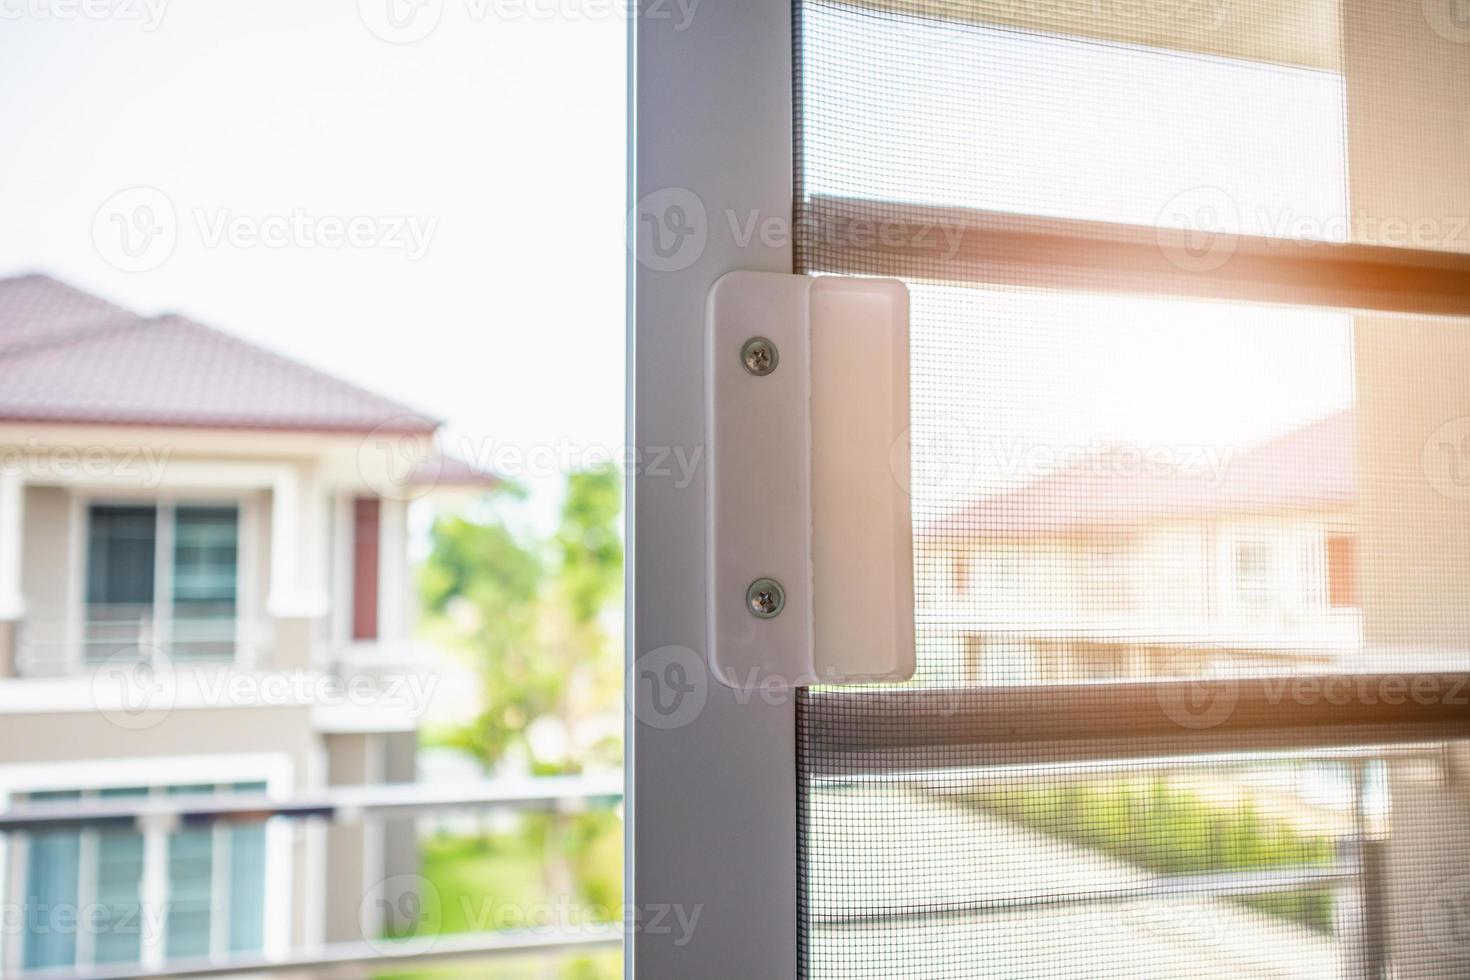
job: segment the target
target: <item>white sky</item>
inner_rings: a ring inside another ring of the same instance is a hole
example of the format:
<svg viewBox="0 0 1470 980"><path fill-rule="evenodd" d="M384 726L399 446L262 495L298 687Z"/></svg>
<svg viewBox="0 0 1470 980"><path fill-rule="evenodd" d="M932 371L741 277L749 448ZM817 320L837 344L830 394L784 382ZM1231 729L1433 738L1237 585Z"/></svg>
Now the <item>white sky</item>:
<svg viewBox="0 0 1470 980"><path fill-rule="evenodd" d="M0 123L0 276L39 269L143 313L177 310L449 419L460 450L490 460L495 447L594 446L613 451L623 444L625 77L626 24L610 6L561 5L561 15L532 17L556 5L508 7L444 0L438 27L415 44L387 44L364 26L382 0L249 0L147 0L165 6L154 30L130 16L147 15L141 0L111 0L113 17L61 19L59 0L6 0L0 7ZM255 219L297 211L316 217L403 216L438 221L423 257L412 261L401 248L209 245L199 224L227 214ZM110 196L137 184L163 190L178 216L178 246L156 270L128 273L110 266L93 244L93 218ZM555 503L552 479L539 482L543 511Z"/></svg>
<svg viewBox="0 0 1470 980"><path fill-rule="evenodd" d="M625 28L616 3L466 0L255 0L92 0L115 18L54 17L66 0L0 0L0 132L5 134L0 186L0 275L39 268L146 313L176 309L448 418L458 453L504 467L506 446L544 466L616 450L623 444ZM1282 216L1329 219L1346 208L1341 79L1331 74L992 31L927 31L816 11L808 28L817 45L808 154L816 190L1151 223L1171 207L1227 202L1223 223L1261 234ZM1105 440L1246 445L1352 403L1349 322L1340 315L1110 300L937 291L918 298L932 326L916 328L916 422L939 410L952 426L1034 446ZM301 211L310 217L401 216L435 224L424 255L414 260L403 249L209 244L207 224L226 214L256 219ZM111 266L92 241L98 207L135 184L161 189L178 218L178 246L159 267L129 274ZM375 35L389 14L439 13L437 27L416 43L390 44ZM946 494L1003 486L1008 477L977 463L947 480ZM559 479L537 480L533 517L549 519ZM921 374L931 362L968 378L955 389ZM154 30L130 16L163 12Z"/></svg>
<svg viewBox="0 0 1470 980"><path fill-rule="evenodd" d="M1340 238L1348 230L1343 81L1335 73L900 17L859 16L819 6L809 12L807 160L811 192L1118 222L1270 235L1284 229L1309 237ZM1005 490L1108 443L1162 451L1181 466L1208 452L1226 463L1237 453L1354 403L1351 318L1343 312L1068 293L1060 276L1053 290L1006 291L918 285L913 291L915 487L925 506L941 509L978 495Z"/></svg>

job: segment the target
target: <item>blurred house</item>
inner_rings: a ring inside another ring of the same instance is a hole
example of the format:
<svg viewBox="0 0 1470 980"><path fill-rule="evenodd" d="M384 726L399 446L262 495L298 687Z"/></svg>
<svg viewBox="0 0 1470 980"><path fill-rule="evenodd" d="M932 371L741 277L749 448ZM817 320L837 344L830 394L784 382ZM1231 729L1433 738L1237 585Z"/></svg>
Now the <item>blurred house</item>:
<svg viewBox="0 0 1470 980"><path fill-rule="evenodd" d="M417 726L430 686L409 644L412 613L407 551L407 505L430 491L487 484L489 478L435 451L436 422L382 397L177 315L143 318L47 277L34 275L0 281L0 804L192 793L263 793L287 799L330 785L412 780ZM0 850L6 899L29 916L23 928L0 934L0 970L265 952L360 936L359 905L374 883L417 868L411 827L294 828L273 824L178 831L88 830L20 836ZM58 927L66 911L106 913L108 928Z"/></svg>
<svg viewBox="0 0 1470 980"><path fill-rule="evenodd" d="M940 682L991 684L1121 679L1287 669L1299 672L1341 663L1362 645L1354 516L1354 413L1348 409L1253 448L1222 454L1214 467L1153 459L1139 447L1115 447L1080 459L1010 491L989 496L919 529L918 599L922 642L938 652L928 660L946 665Z"/></svg>

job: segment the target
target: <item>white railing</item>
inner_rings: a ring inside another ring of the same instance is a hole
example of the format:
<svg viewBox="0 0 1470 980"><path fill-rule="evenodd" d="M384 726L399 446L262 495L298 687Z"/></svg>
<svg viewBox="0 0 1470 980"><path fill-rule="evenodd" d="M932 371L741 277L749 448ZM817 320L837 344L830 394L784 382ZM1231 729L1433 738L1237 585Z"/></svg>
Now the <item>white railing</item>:
<svg viewBox="0 0 1470 980"><path fill-rule="evenodd" d="M619 806L623 798L622 777L614 775L485 780L469 784L397 784L334 787L287 801L259 795L124 797L25 804L0 812L0 836L86 829L132 829L144 834L223 825L247 825L276 820L353 824L449 813L537 813L570 814ZM512 955L589 953L620 948L623 923L577 923L515 930L324 943L271 956L256 953L188 960L169 960L159 964L114 964L0 973L0 977L45 980L141 980L154 977L205 977L304 973L355 966L367 971L413 962L481 959Z"/></svg>
<svg viewBox="0 0 1470 980"><path fill-rule="evenodd" d="M20 624L16 672L21 677L57 677L81 673L96 665L126 659L146 660L164 657L179 663L232 664L242 669L255 669L269 664L274 635L272 624L228 617L155 617L149 609L90 606L85 617L74 619L24 619Z"/></svg>

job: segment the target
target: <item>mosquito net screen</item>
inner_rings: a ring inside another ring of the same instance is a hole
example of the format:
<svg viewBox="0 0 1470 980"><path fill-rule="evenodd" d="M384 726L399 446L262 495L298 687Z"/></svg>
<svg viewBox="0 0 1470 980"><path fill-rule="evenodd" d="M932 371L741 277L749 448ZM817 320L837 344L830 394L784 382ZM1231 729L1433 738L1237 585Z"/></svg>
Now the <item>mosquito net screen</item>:
<svg viewBox="0 0 1470 980"><path fill-rule="evenodd" d="M1470 48L1470 9L1451 0L798 0L797 7L797 250L801 272L901 276L912 290L912 431L893 475L910 493L914 523L918 676L905 686L806 690L800 701L802 972L805 977L1470 977L1470 663Z"/></svg>

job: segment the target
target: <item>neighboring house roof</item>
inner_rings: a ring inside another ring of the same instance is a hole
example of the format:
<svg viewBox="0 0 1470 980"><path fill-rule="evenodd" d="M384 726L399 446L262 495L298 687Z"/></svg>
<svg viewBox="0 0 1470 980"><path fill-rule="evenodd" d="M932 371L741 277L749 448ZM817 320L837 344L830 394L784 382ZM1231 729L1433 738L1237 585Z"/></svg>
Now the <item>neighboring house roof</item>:
<svg viewBox="0 0 1470 980"><path fill-rule="evenodd" d="M6 356L40 344L53 343L120 320L136 320L135 315L108 302L42 275L29 275L0 281L0 356Z"/></svg>
<svg viewBox="0 0 1470 980"><path fill-rule="evenodd" d="M1003 534L1030 534L1125 528L1165 518L1203 514L1275 511L1350 504L1354 496L1354 415L1350 409L1319 420L1262 445L1221 458L1221 468L1199 468L1150 463L1138 447L1120 447L1093 454L1009 492L978 500L930 526L931 531Z"/></svg>
<svg viewBox="0 0 1470 980"><path fill-rule="evenodd" d="M293 430L354 433L378 431L433 433L441 424L409 407L179 315L144 318L41 274L0 280L0 421Z"/></svg>

